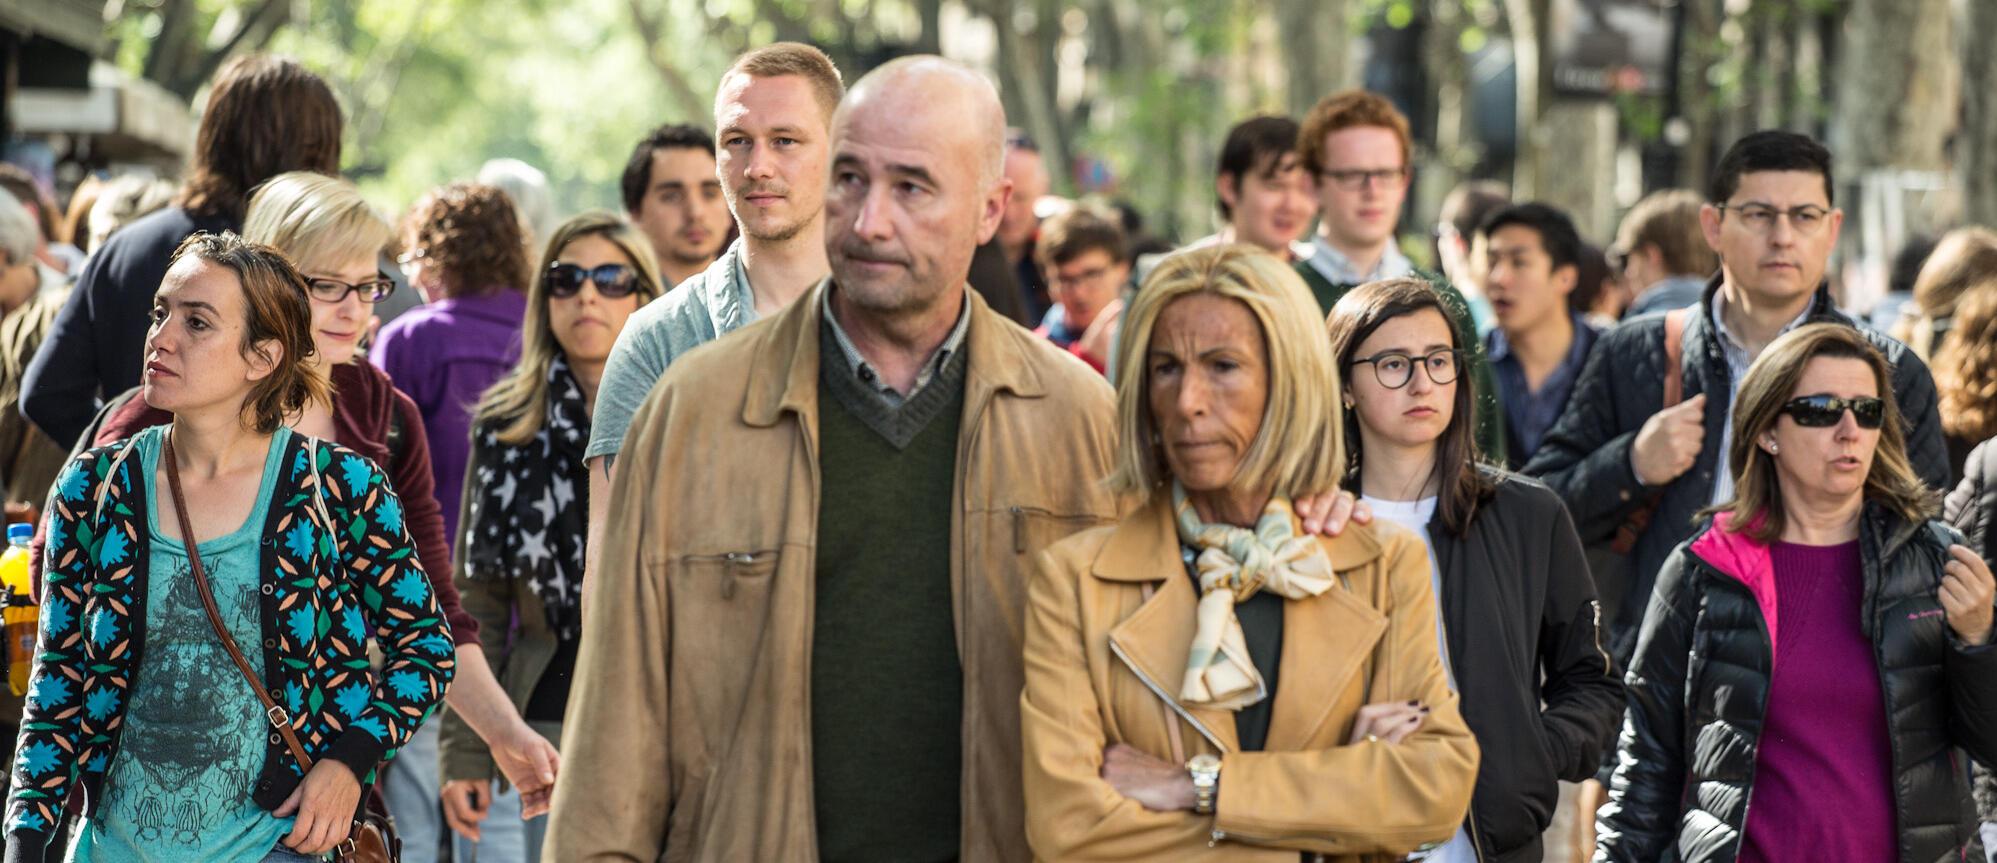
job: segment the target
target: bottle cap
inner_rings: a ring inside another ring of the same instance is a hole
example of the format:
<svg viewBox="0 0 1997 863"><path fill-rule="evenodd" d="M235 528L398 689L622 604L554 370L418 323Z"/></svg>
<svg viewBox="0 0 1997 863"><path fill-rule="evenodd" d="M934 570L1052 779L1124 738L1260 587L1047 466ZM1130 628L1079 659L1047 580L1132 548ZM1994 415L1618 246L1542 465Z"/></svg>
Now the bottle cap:
<svg viewBox="0 0 1997 863"><path fill-rule="evenodd" d="M20 543L24 544L31 541L36 528L31 524L25 523L14 523L7 526L7 539L10 544Z"/></svg>

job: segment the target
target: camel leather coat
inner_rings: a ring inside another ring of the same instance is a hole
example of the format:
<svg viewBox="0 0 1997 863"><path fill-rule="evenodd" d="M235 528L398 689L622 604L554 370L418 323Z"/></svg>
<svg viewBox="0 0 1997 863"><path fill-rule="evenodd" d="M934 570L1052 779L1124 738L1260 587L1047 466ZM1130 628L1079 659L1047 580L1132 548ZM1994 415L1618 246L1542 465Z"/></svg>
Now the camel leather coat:
<svg viewBox="0 0 1997 863"><path fill-rule="evenodd" d="M1297 861L1301 851L1335 860L1398 860L1419 846L1449 839L1465 819L1480 755L1441 667L1427 553L1414 534L1389 524L1353 525L1336 538L1321 539L1339 582L1318 597L1286 601L1279 676L1265 750L1240 752L1232 713L1177 702L1195 622L1197 591L1183 564L1168 492L1160 489L1145 506L1117 525L1080 532L1043 553L1028 594L1026 684L1022 700L1028 833L1036 858L1053 861ZM1215 814L1148 811L1099 777L1104 748L1125 743L1159 758L1180 761L1201 753L1217 753L1223 760ZM1358 710L1369 703L1418 701L1433 708L1420 729L1397 745L1375 740L1348 745Z"/></svg>

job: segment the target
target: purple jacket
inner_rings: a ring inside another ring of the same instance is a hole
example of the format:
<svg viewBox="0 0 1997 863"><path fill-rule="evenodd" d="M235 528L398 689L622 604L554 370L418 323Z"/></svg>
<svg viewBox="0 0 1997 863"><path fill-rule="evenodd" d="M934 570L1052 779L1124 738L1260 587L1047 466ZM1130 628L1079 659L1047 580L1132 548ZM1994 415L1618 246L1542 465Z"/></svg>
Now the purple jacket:
<svg viewBox="0 0 1997 863"><path fill-rule="evenodd" d="M448 298L413 309L383 327L369 356L420 409L428 439L437 501L442 511L446 536L455 542L463 481L470 450L471 411L483 393L518 360L526 297L518 291L503 289L488 296Z"/></svg>

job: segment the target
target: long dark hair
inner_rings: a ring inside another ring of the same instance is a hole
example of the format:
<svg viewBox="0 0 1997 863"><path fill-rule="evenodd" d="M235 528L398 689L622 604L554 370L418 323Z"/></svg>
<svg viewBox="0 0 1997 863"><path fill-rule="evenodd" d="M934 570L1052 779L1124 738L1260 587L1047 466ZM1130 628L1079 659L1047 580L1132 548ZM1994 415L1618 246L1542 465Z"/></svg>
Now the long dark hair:
<svg viewBox="0 0 1997 863"><path fill-rule="evenodd" d="M1438 480L1437 514L1450 534L1461 536L1474 517L1477 507L1495 493L1496 483L1479 465L1480 457L1473 433L1475 390L1472 377L1465 373L1469 353L1438 291L1419 278L1396 278L1367 283L1347 293L1328 315L1327 324L1340 378L1346 392L1350 390L1357 347L1388 321L1426 309L1434 309L1448 325L1451 346L1461 351L1451 420L1438 440L1432 476ZM1357 411L1345 412L1344 427L1348 463L1346 486L1357 490L1364 458Z"/></svg>
<svg viewBox="0 0 1997 863"><path fill-rule="evenodd" d="M251 189L277 174L298 170L336 174L341 152L342 117L336 98L326 82L293 59L253 53L233 59L219 71L202 115L185 183L174 202L191 212L242 219Z"/></svg>

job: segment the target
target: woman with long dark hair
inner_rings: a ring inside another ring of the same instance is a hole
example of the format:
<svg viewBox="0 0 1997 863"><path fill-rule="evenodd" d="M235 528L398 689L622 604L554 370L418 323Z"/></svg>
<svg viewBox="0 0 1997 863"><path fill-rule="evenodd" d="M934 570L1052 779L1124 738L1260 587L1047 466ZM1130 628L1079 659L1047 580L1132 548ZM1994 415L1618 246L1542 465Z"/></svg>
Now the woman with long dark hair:
<svg viewBox="0 0 1997 863"><path fill-rule="evenodd" d="M1622 707L1622 685L1600 635L1599 607L1580 541L1561 501L1544 484L1479 463L1470 415L1475 396L1472 379L1461 375L1463 353L1438 292L1418 278L1369 282L1343 296L1327 320L1345 400L1345 436L1351 456L1344 483L1357 490L1376 516L1412 530L1425 541L1439 612L1439 640L1451 686L1460 694L1463 715L1484 754L1468 816L1453 839L1427 859L1438 861L1538 861L1543 853L1541 840L1558 802L1557 780L1578 781L1592 776L1612 738Z"/></svg>
<svg viewBox="0 0 1997 863"><path fill-rule="evenodd" d="M546 741L559 741L579 639L588 487L583 460L598 385L611 348L632 313L660 294L662 285L651 248L634 226L609 212L577 215L553 231L537 278L529 288L520 362L485 393L475 409L455 576L467 608L480 618L490 652L514 708ZM492 757L486 743L467 730L451 710L440 729L445 816L464 844L487 841L485 834L519 831L518 821L492 822L488 810L528 819L523 841L527 860L539 860L547 793L494 796Z"/></svg>

